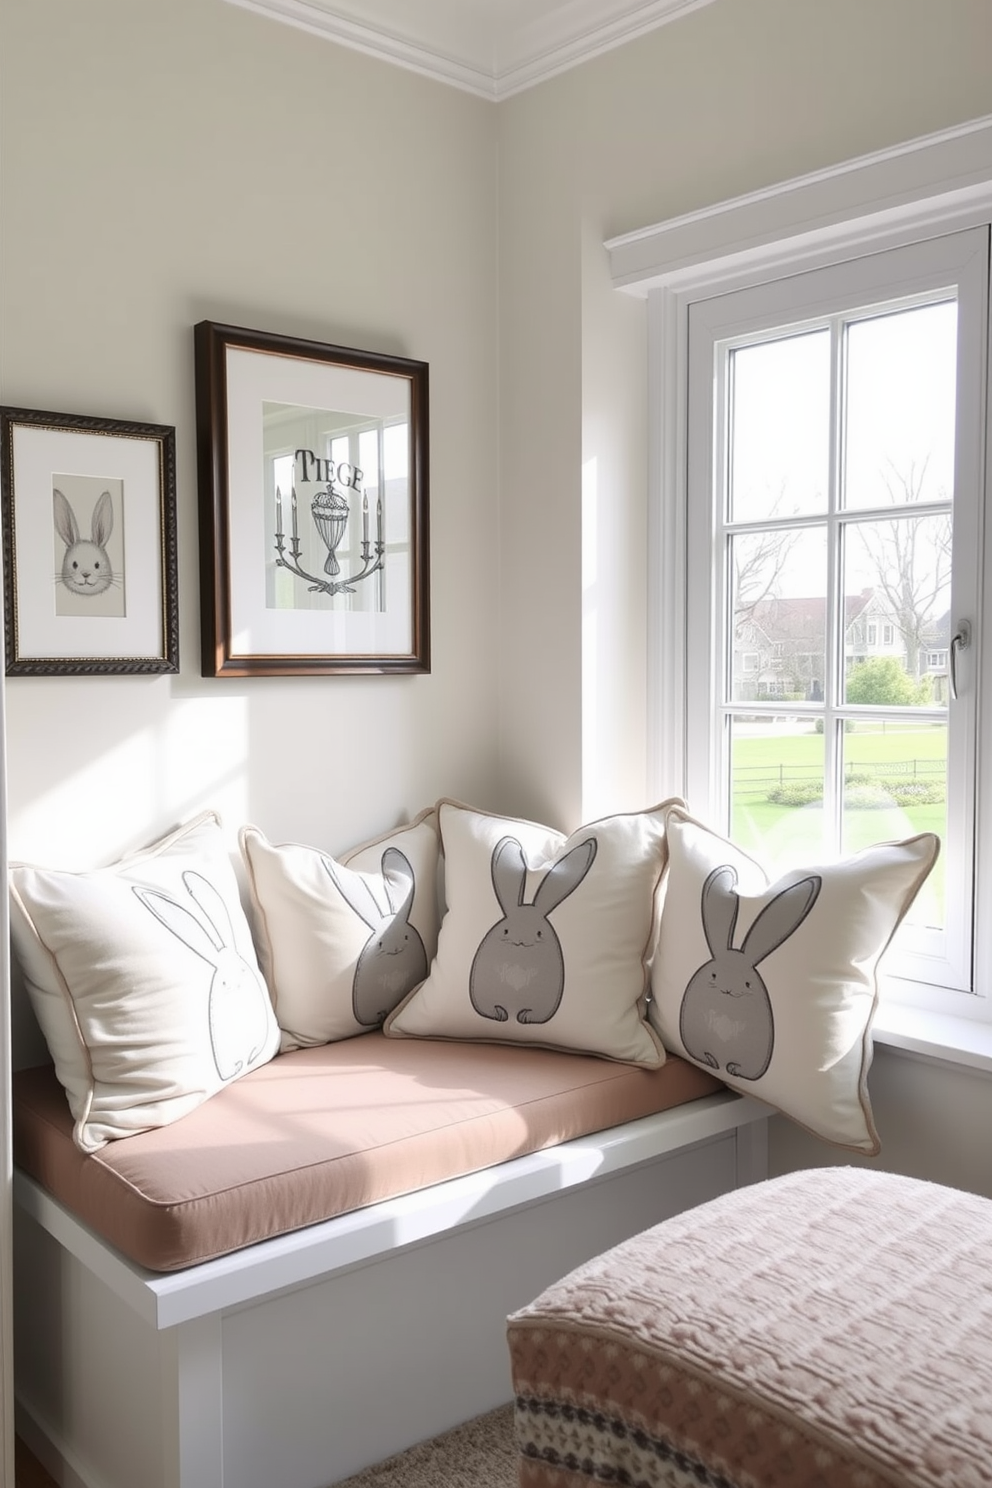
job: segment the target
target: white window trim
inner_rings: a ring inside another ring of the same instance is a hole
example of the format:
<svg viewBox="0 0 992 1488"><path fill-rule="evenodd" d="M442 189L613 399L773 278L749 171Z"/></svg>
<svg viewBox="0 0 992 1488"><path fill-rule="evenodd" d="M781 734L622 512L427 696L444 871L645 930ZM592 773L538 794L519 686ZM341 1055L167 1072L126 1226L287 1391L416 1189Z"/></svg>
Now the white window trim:
<svg viewBox="0 0 992 1488"><path fill-rule="evenodd" d="M991 116L606 241L614 287L648 300L649 484L649 562L648 643L651 684L648 702L649 757L656 776L649 784L653 797L683 791L685 778L686 590L685 474L688 305L691 301L829 263L843 250L859 254L990 221L992 214L992 120ZM992 986L983 986L979 994L948 994L947 1013L886 1002L875 1023L875 1037L905 1051L992 1073ZM987 720L992 692L992 643L977 648L980 673L976 680ZM992 840L992 789L979 792L977 830L982 841ZM991 448L985 448L987 489L992 490ZM975 887L980 900L989 892L980 880ZM683 719L681 730L671 728L672 717Z"/></svg>
<svg viewBox="0 0 992 1488"><path fill-rule="evenodd" d="M958 400L955 418L955 481L963 494L954 519L958 542L953 590L955 622L966 619L980 639L982 493L984 489L985 373L987 362L988 228L985 224L881 252L842 255L841 262L799 275L786 275L732 294L695 298L689 309L689 424L688 487L677 499L688 505L688 573L693 574L691 555L712 549L714 427L723 429L725 412L716 419L714 371L719 346L749 339L759 328L807 321L828 304L839 320L880 298L914 301L958 287L956 366L966 397ZM946 865L944 932L913 932L914 949L908 958L893 953L886 962L890 996L901 966L908 980L899 983L900 998L948 1011L948 990L963 991L974 986L973 867L975 740L979 719L971 650L960 665L961 688L948 738L947 770L958 784L946 808L946 843L955 842L955 856ZM688 750L683 794L701 809L729 810L727 766L708 726L706 700L725 695L721 677L725 663L718 637L709 635L718 600L701 575L691 580L687 601L688 644L687 699ZM879 655L883 607L876 596L863 612L866 652ZM823 511L824 526L842 518ZM975 1011L970 989L968 1010Z"/></svg>

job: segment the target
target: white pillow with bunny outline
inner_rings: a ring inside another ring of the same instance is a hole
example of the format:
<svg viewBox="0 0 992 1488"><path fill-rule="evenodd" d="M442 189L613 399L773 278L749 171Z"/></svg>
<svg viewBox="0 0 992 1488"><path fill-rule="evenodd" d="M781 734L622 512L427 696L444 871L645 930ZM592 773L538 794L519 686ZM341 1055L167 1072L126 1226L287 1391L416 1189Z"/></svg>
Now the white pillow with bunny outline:
<svg viewBox="0 0 992 1488"><path fill-rule="evenodd" d="M667 819L670 865L658 945L653 965L650 1019L669 1050L715 1072L733 1088L761 1098L825 1141L872 1155L881 1150L866 1086L872 1051L870 1029L877 1000L877 964L938 857L939 839L929 832L904 841L881 843L840 861L790 871L772 884L755 860L681 809L672 809Z"/></svg>
<svg viewBox="0 0 992 1488"><path fill-rule="evenodd" d="M283 1051L328 1043L379 1028L387 1014L426 977L437 943L439 912L437 883L439 852L436 812L431 807L406 825L346 853L338 861L319 849L296 844L272 845L256 826L243 826L239 839L247 870L260 960L273 999Z"/></svg>
<svg viewBox="0 0 992 1488"><path fill-rule="evenodd" d="M15 863L10 868L11 932L33 1007L73 1114L75 1141L85 1152L99 1150L107 1141L168 1124L186 1114L228 1083L270 1059L278 1048L279 1034L218 817L207 811L151 846L108 867L86 872L68 872Z"/></svg>
<svg viewBox="0 0 992 1488"><path fill-rule="evenodd" d="M568 837L545 826L482 812L447 799L438 805L447 907L429 977L385 1021L387 1035L509 1042L589 1053L632 1064L659 1067L665 1052L645 1018L649 957L656 931L659 889L666 865L664 818L668 803L647 811L614 816L586 825Z"/></svg>

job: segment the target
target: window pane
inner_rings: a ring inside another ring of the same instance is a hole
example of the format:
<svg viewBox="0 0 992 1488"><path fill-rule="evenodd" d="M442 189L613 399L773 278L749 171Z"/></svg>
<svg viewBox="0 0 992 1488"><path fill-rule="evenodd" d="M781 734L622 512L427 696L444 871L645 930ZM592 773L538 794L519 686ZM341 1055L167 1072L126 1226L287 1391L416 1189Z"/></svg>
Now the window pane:
<svg viewBox="0 0 992 1488"><path fill-rule="evenodd" d="M847 408L845 504L850 508L887 506L892 503L950 501L953 491L957 305L952 300L858 321L847 328Z"/></svg>
<svg viewBox="0 0 992 1488"><path fill-rule="evenodd" d="M824 330L739 348L731 353L732 410L730 440L730 517L735 522L822 512L826 508L828 481L830 334Z"/></svg>
<svg viewBox="0 0 992 1488"><path fill-rule="evenodd" d="M824 851L823 809L824 741L821 719L789 717L759 717L737 714L730 721L731 784L731 837L742 849L754 855L773 875L792 865L818 859Z"/></svg>
<svg viewBox="0 0 992 1488"><path fill-rule="evenodd" d="M359 462L362 472L362 485L364 489L377 488L379 480L379 429L363 430L359 436Z"/></svg>
<svg viewBox="0 0 992 1488"><path fill-rule="evenodd" d="M947 654L950 636L951 519L949 514L848 524L846 539L845 564L845 702L902 707L947 707Z"/></svg>
<svg viewBox="0 0 992 1488"><path fill-rule="evenodd" d="M848 723L843 745L844 779L842 850L850 854L879 841L896 840L927 831L936 832L944 842L947 831L947 726L942 723L914 722L899 716ZM908 923L929 928L944 928L944 864L940 858L908 916Z"/></svg>
<svg viewBox="0 0 992 1488"><path fill-rule="evenodd" d="M409 426L405 423L393 423L385 426L383 432L384 477L387 481L405 477L409 469Z"/></svg>
<svg viewBox="0 0 992 1488"><path fill-rule="evenodd" d="M825 528L748 532L732 537L730 547L734 635L731 665L732 702L745 702L771 698L822 701L825 674L827 565Z"/></svg>

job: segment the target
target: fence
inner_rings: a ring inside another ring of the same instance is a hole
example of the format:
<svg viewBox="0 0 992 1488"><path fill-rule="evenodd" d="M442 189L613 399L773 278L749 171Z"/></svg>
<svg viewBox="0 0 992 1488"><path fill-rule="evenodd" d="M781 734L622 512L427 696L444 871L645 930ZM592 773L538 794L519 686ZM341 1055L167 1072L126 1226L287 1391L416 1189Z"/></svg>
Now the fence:
<svg viewBox="0 0 992 1488"><path fill-rule="evenodd" d="M770 792L783 787L822 784L823 770L809 765L764 763L760 765L738 767L733 771L732 790L734 801L766 798ZM914 758L895 761L847 762L845 766L845 779L857 778L859 782L880 784L898 778L901 782L920 781L927 784L942 782L946 779L946 760L942 758Z"/></svg>

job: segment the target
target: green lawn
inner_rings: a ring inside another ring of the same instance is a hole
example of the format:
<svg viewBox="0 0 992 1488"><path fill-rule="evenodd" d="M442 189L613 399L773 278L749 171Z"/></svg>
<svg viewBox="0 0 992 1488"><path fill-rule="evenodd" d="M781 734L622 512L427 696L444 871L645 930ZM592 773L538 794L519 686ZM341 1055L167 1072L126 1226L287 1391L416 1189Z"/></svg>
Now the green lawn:
<svg viewBox="0 0 992 1488"><path fill-rule="evenodd" d="M767 800L767 791L777 783L822 777L825 740L806 725L796 725L796 732L734 737L732 835L737 844L760 858L820 853L822 806L818 803L797 807L781 805ZM845 771L886 777L933 779L946 761L947 734L945 725L907 725L859 726L844 738ZM946 827L946 804L901 806L894 804L878 809L847 809L844 814L844 852L853 852L874 843L932 831L943 837ZM937 913L943 901L943 866L940 858L926 888Z"/></svg>
<svg viewBox="0 0 992 1488"><path fill-rule="evenodd" d="M860 726L844 737L845 762L853 769L863 764L874 767L913 760L946 760L946 725L886 725L885 730ZM801 732L736 737L734 749L734 774L748 778L761 769L772 771L781 766L797 774L821 769L824 752L824 737L803 724Z"/></svg>

